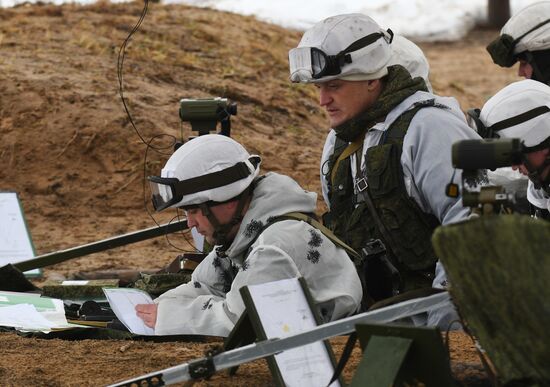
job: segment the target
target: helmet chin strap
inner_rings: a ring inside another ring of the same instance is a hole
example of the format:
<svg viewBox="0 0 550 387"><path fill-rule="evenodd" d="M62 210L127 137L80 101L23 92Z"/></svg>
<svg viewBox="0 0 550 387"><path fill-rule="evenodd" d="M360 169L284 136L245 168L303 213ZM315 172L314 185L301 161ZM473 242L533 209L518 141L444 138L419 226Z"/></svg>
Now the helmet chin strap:
<svg viewBox="0 0 550 387"><path fill-rule="evenodd" d="M524 164L527 169L529 173L528 175L529 179L533 182L535 189L543 189L546 193L550 195L550 171L545 178L541 178L545 170L550 164L550 153L546 158L543 164L536 169L525 157Z"/></svg>
<svg viewBox="0 0 550 387"><path fill-rule="evenodd" d="M199 206L203 215L209 220L214 229L213 238L216 245L221 245L215 250L219 254L223 254L229 247L232 241L233 240L229 240L229 234L235 225L237 225L241 223L244 216L243 211L247 201L250 196L252 189L252 185L239 195L238 203L234 213L229 223L221 224L213 212L208 204L204 203Z"/></svg>

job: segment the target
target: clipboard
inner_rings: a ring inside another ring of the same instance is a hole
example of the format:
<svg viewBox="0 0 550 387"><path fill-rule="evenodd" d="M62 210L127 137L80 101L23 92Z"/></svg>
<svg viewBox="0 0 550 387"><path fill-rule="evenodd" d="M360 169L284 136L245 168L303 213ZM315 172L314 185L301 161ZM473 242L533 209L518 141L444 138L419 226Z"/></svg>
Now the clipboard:
<svg viewBox="0 0 550 387"><path fill-rule="evenodd" d="M290 334L294 334L321 324L321 320L307 284L303 278L293 278L269 283L241 287L240 292L246 307L245 314L230 335L231 341L243 343L253 341L253 335L258 341L262 341ZM323 341L291 349L267 358L268 365L277 386L326 386L334 373L335 359L329 341ZM343 386L343 380L339 379L331 384L332 387ZM284 314L279 311L284 308Z"/></svg>
<svg viewBox="0 0 550 387"><path fill-rule="evenodd" d="M12 263L12 264L30 259L36 256L35 250L20 201L16 192L12 191L0 191L0 267ZM30 277L42 277L42 269L38 268L24 272L25 276Z"/></svg>

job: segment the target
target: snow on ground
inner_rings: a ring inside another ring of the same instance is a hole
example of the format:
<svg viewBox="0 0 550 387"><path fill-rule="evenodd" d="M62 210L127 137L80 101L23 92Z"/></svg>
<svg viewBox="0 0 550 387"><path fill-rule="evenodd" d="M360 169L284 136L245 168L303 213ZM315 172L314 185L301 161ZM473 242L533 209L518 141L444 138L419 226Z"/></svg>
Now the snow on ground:
<svg viewBox="0 0 550 387"><path fill-rule="evenodd" d="M289 28L304 30L320 20L336 14L357 12L367 14L372 17L384 28L391 28L394 32L411 38L415 40L432 41L439 40L457 40L464 36L476 23L485 21L487 17L487 0L352 0L279 0L275 1L269 0L165 0L165 2L182 2L193 5L213 8L248 15L254 15L260 19ZM539 0L510 0L512 14L530 4Z"/></svg>
<svg viewBox="0 0 550 387"><path fill-rule="evenodd" d="M464 36L476 23L485 21L487 14L487 0L346 0L220 0L162 0L166 3L183 3L203 7L207 7L247 15L254 15L259 19L289 28L304 30L320 20L335 14L359 12L367 14L372 17L384 28L391 28L394 32L408 37L418 41L448 41L457 40ZM510 0L512 14L538 0ZM0 7L8 7L23 3L32 3L39 0L0 0ZM94 2L94 0L79 0L75 2L85 4ZM50 0L55 4L61 4L69 1L65 0ZM126 0L112 0L112 2L120 2Z"/></svg>

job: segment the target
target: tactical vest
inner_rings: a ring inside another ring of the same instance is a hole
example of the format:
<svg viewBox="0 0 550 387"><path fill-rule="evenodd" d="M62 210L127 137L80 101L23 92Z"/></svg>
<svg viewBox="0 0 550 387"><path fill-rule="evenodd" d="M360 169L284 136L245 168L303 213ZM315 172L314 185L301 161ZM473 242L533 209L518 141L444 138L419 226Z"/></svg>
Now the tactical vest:
<svg viewBox="0 0 550 387"><path fill-rule="evenodd" d="M403 113L388 129L383 135L378 145L368 148L365 157L366 170L364 177L359 164L357 169L358 175L352 178L349 163L339 163L334 174L334 158L329 166L329 196L331 210L323 216L324 223L340 238L354 249L359 252L374 241L383 241L390 264L397 270L399 277L399 292L408 291L431 286L437 259L431 244L431 234L439 223L435 216L424 213L413 199L409 197L405 187L401 159L403 140L412 119L420 109L430 106L448 109L446 106L435 103L433 99L415 104L413 108ZM379 265L373 267L366 281L371 295L382 294L373 287L379 277L375 270L381 269ZM333 157L343 153L349 143L337 138ZM374 296L375 300L393 295L386 294L378 297ZM355 158L360 161L360 154L358 150ZM354 185L359 193L355 194Z"/></svg>

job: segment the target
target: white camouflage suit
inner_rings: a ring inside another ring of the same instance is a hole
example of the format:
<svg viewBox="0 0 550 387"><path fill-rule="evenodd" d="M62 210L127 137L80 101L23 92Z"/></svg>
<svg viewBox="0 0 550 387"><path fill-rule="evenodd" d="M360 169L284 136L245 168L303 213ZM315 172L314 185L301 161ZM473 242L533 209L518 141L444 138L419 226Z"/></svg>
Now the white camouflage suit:
<svg viewBox="0 0 550 387"><path fill-rule="evenodd" d="M227 257L219 257L214 249L194 271L190 282L165 293L155 300L158 305L158 311L155 335L188 334L227 336L244 310L244 305L238 290L243 286L303 276L324 319L333 320L353 314L359 308L362 296L360 281L352 261L342 249L337 247L319 231L304 222L293 220L285 220L276 222L257 235L272 217L280 216L290 212L315 212L317 194L305 191L291 178L274 173L268 173L258 181L250 204L234 240L226 252Z"/></svg>
<svg viewBox="0 0 550 387"><path fill-rule="evenodd" d="M541 189L536 189L532 181L528 181L527 197L528 201L534 206L541 209L545 210L550 211L550 196L544 189L540 188Z"/></svg>

